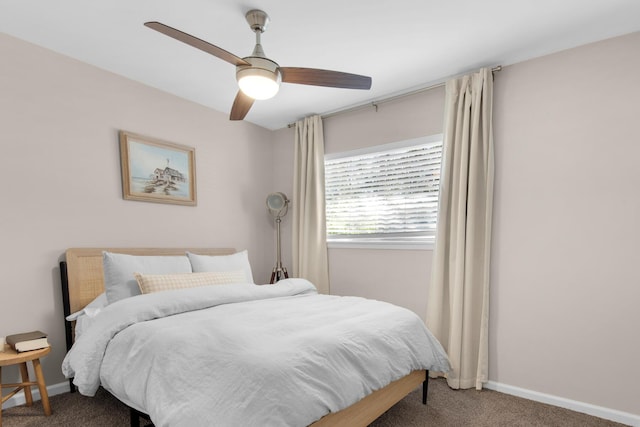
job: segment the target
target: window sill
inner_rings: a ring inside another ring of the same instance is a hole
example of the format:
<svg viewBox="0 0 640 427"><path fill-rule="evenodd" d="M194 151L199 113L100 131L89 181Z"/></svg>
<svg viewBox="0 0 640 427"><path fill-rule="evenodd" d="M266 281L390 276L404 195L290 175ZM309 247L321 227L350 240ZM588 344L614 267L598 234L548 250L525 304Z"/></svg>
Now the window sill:
<svg viewBox="0 0 640 427"><path fill-rule="evenodd" d="M377 240L373 239L364 241L358 240L327 241L327 247L330 249L372 249L395 250L434 250L434 242L417 241L385 240Z"/></svg>

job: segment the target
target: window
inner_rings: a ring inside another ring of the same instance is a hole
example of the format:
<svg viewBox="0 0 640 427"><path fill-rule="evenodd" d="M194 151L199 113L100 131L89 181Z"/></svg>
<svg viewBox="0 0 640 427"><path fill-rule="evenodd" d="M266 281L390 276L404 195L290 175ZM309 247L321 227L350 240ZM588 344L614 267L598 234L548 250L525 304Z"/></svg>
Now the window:
<svg viewBox="0 0 640 427"><path fill-rule="evenodd" d="M325 156L325 179L327 230L327 237L330 247L342 246L351 247L432 247L435 236L437 216L440 170L442 150L442 135L435 135L359 150Z"/></svg>

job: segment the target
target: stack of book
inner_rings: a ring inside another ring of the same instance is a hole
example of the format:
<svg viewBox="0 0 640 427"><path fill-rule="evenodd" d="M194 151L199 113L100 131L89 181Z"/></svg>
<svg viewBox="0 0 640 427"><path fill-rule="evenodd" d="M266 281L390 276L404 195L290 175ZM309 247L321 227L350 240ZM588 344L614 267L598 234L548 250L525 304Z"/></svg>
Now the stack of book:
<svg viewBox="0 0 640 427"><path fill-rule="evenodd" d="M6 336L6 343L13 349L18 352L25 352L45 348L50 346L46 334L40 331L31 331L33 332L22 333Z"/></svg>

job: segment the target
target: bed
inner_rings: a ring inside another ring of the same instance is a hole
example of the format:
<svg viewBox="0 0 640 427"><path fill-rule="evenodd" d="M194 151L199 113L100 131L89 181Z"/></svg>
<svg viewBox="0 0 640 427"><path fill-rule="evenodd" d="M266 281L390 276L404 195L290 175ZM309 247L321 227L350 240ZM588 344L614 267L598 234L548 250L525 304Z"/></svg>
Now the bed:
<svg viewBox="0 0 640 427"><path fill-rule="evenodd" d="M130 408L132 426L139 425L140 417L150 420L157 426L201 423L212 414L225 414L238 425L310 425L314 427L331 426L366 426L421 384L425 405L429 370L447 371L449 365L442 347L424 327L413 325L415 314L386 303L358 298L318 295L312 285L302 279L287 279L275 285L227 284L148 294L125 299L104 309L93 325L76 341L75 321L65 322L68 353L62 368L83 394L92 395L91 391L100 384ZM234 255L236 250L229 248L77 248L67 250L61 269L65 317L81 311L104 292L103 253L162 257L182 256L186 253L215 258ZM317 310L327 314L327 325L333 324L329 315L343 311L349 316L355 306L360 307L349 324L355 328L322 334L325 321L313 317ZM366 325L378 310L386 316L383 323L401 325L401 330L417 328L419 339L408 338L401 344L393 334L404 335L402 331L387 331L376 323L358 332L358 324ZM322 353L331 346L332 335L341 337L353 335L353 347L361 351L360 356ZM304 344L293 348L272 348L280 337L286 342L298 336ZM393 346L393 358L377 356L377 345ZM230 356L225 350L237 346L222 336L243 342L236 348L249 349ZM361 357L367 360L366 366L347 370L355 362L349 359ZM335 375L349 382L336 386L326 382ZM386 343L365 342L364 336L385 337ZM180 334L187 336L189 345L172 345ZM276 334L260 347L261 338L270 328ZM165 395L153 397L144 395L149 389L162 390ZM286 382L295 376L305 378L303 386ZM145 361L158 359L155 376ZM260 418L236 421L242 412ZM244 323L254 336L241 338ZM316 360L314 370L302 372L308 362ZM213 394L214 387L223 387L229 393ZM117 315L119 322L112 322L107 312ZM300 310L306 317L292 321ZM233 396L232 390L237 388L243 397ZM263 332L261 323L269 325ZM201 346L205 354L198 356ZM163 375L156 374L161 367ZM181 418L172 418L178 412Z"/></svg>

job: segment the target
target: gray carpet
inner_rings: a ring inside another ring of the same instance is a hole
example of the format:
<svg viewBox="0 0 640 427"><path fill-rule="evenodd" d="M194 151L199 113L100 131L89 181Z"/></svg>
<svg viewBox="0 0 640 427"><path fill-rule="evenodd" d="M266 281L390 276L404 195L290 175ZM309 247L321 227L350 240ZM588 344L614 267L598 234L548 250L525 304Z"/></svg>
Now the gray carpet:
<svg viewBox="0 0 640 427"><path fill-rule="evenodd" d="M412 427L435 426L441 427L466 426L488 427L503 426L515 427L524 426L590 427L623 426L620 424L559 408L487 390L479 392L474 390L455 391L450 389L442 379L430 380L429 386L428 403L425 407L421 402L421 389L417 389L373 423L370 427ZM22 406L5 409L2 414L2 427L58 427L81 426L92 427L129 426L129 414L127 408L101 388L95 398L83 397L77 393L68 393L51 397L52 415L46 418L42 412L42 407L39 401L31 407Z"/></svg>

